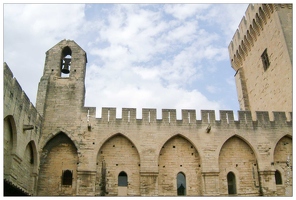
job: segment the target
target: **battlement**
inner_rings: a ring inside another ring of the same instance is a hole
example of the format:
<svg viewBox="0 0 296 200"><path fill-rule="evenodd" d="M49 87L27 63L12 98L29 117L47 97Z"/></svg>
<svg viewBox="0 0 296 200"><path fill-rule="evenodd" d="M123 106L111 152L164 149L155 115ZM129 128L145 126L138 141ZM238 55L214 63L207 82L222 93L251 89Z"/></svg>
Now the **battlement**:
<svg viewBox="0 0 296 200"><path fill-rule="evenodd" d="M31 102L26 93L23 91L21 86L17 80L14 76L7 63L4 63L3 67L4 73L3 71L4 85L4 98L9 98L9 101L5 101L7 102L18 105L18 109L23 111L25 112L27 116L29 116L30 120L35 122L40 121L37 124L41 124L40 120L42 119L41 115L38 113L35 107ZM10 109L4 109L4 111L8 111ZM14 113L6 113L11 115ZM14 112L16 112L15 109Z"/></svg>
<svg viewBox="0 0 296 200"><path fill-rule="evenodd" d="M256 119L252 119L251 111L238 111L238 120L234 120L234 112L230 110L219 110L220 119L216 118L214 110L201 110L201 120L196 119L196 110L190 109L181 109L182 119L177 119L176 114L176 109L162 109L162 118L157 120L157 109L151 108L142 108L142 118L137 120L136 115L136 108L122 108L122 117L117 119L116 114L116 108L102 107L102 113L101 118L95 118L96 114L96 108L92 107L85 107L83 112L91 118L94 118L101 123L117 123L117 122L129 124L170 124L174 125L203 124L208 124L220 126L223 125L236 125L241 124L250 127L258 126L262 127L281 126L292 126L292 113L278 112L272 112L273 121L270 120L270 113L267 111L256 111Z"/></svg>
<svg viewBox="0 0 296 200"><path fill-rule="evenodd" d="M247 9L244 16L241 21L236 32L235 33L228 47L232 67L237 71L240 67L245 57L250 53L251 49L254 45L264 28L268 21L272 20L273 13L280 9L292 9L292 4L250 4Z"/></svg>

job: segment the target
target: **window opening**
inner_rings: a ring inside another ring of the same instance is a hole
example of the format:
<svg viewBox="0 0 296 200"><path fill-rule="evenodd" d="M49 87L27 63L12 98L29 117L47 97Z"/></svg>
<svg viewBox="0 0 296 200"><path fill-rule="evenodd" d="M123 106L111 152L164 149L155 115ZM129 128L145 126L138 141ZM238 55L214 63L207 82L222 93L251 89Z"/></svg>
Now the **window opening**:
<svg viewBox="0 0 296 200"><path fill-rule="evenodd" d="M127 174L123 171L119 173L118 178L118 186L123 186L127 187L128 183L128 179Z"/></svg>
<svg viewBox="0 0 296 200"><path fill-rule="evenodd" d="M236 194L236 183L235 176L233 172L229 172L227 175L228 189L228 194Z"/></svg>
<svg viewBox="0 0 296 200"><path fill-rule="evenodd" d="M265 49L261 56L262 61L264 70L265 71L269 68L270 64L267 52L267 49Z"/></svg>
<svg viewBox="0 0 296 200"><path fill-rule="evenodd" d="M281 173L277 170L275 172L275 177L276 185L281 185L282 183Z"/></svg>
<svg viewBox="0 0 296 200"><path fill-rule="evenodd" d="M29 146L30 150L30 164L34 164L34 157L32 144L30 142Z"/></svg>
<svg viewBox="0 0 296 200"><path fill-rule="evenodd" d="M62 185L72 185L72 171L68 170L63 170L62 183Z"/></svg>
<svg viewBox="0 0 296 200"><path fill-rule="evenodd" d="M181 172L180 171L177 175L177 195L180 196L185 196L186 194L186 179L185 175Z"/></svg>
<svg viewBox="0 0 296 200"><path fill-rule="evenodd" d="M69 77L71 62L72 56L71 58L72 52L71 50L68 46L64 48L62 52L61 70L61 77Z"/></svg>

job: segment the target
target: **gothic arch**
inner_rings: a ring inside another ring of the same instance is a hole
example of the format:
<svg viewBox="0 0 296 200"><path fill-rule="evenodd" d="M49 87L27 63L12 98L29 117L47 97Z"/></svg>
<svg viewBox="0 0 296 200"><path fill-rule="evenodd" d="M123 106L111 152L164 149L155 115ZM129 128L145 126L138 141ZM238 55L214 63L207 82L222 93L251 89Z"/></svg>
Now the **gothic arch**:
<svg viewBox="0 0 296 200"><path fill-rule="evenodd" d="M159 173L158 178L158 190L160 196L177 196L177 184L176 177L179 172L182 172L186 177L186 195L191 196L197 196L202 194L202 188L201 161L201 157L199 153L191 141L184 136L180 134L176 134L171 137L163 144L161 149L159 153L158 162L158 169ZM168 189L167 185L172 185L175 189Z"/></svg>
<svg viewBox="0 0 296 200"><path fill-rule="evenodd" d="M122 136L124 137L131 142L134 147L132 148L135 148L137 150L138 154L139 152L137 147L137 143L135 143L133 139L123 134L118 132L119 133L112 134L108 136L97 145L96 144L97 148L96 150L95 148L95 152L97 152L97 157L99 156L101 149L106 142L114 137L118 136ZM141 155L139 154L139 158ZM141 158L140 159L141 161Z"/></svg>
<svg viewBox="0 0 296 200"><path fill-rule="evenodd" d="M274 169L280 172L280 177L282 181L282 184L276 184L277 182L276 178L280 178L279 177L275 177L275 182L277 193L280 196L284 196L290 193L291 194L292 193L288 192L292 190L293 174L292 168L293 164L293 145L292 138L290 135L286 135L277 140L273 153L273 160L272 165L274 165Z"/></svg>
<svg viewBox="0 0 296 200"><path fill-rule="evenodd" d="M38 164L39 166L38 160L36 144L35 144L34 140L31 140L26 146L23 157L23 161L22 164L24 168L23 176L27 177L24 179L27 180L27 184L26 184L28 192L32 194L34 194L35 193L36 177L38 169Z"/></svg>
<svg viewBox="0 0 296 200"><path fill-rule="evenodd" d="M45 139L41 142L39 147L42 149L47 143L59 134L62 133L66 135L73 143L77 150L79 150L79 142L77 140L73 139L72 138L70 133L64 129L62 128L55 130L53 133L49 134L48 135Z"/></svg>
<svg viewBox="0 0 296 200"><path fill-rule="evenodd" d="M32 152L31 151L32 155L31 155L33 160L32 163L33 161L32 165L33 163L32 173L37 173L39 162L38 157L38 153L36 144L34 140L30 140L32 141L28 142L26 149L27 149L28 145L31 149L30 149Z"/></svg>
<svg viewBox="0 0 296 200"><path fill-rule="evenodd" d="M128 178L128 183L127 187L125 191L125 195L140 195L140 155L136 147L132 141L125 135L121 133L117 133L110 136L105 140L103 142L99 149L96 159L97 170L96 171L97 173L95 183L95 195L108 196L113 196L122 195L120 188L118 186L118 177L119 173L123 171L127 174Z"/></svg>
<svg viewBox="0 0 296 200"><path fill-rule="evenodd" d="M226 138L225 140L221 141L217 148L217 154L216 154L218 159L219 159L219 155L223 146L227 141L233 137L236 137L240 139L248 145L254 153L254 154L257 160L259 158L258 156L258 152L256 150L253 146L247 139L240 135L235 134L233 135L232 135Z"/></svg>
<svg viewBox="0 0 296 200"><path fill-rule="evenodd" d="M3 142L4 152L4 164L5 162L4 169L4 178L10 174L12 158L12 154L16 151L17 145L17 134L15 121L12 115L9 115L4 118L3 126L4 132L3 138L4 140Z"/></svg>
<svg viewBox="0 0 296 200"><path fill-rule="evenodd" d="M55 196L64 195L70 195L75 194L76 189L77 177L77 167L79 163L78 153L77 148L69 136L63 132L59 132L46 143L42 149L42 153L40 157L40 168L39 173L38 186L37 191L38 195L45 196L51 195ZM68 170L72 171L73 175L72 186L64 185L62 179L64 172Z"/></svg>
<svg viewBox="0 0 296 200"><path fill-rule="evenodd" d="M244 194L249 194L253 195L257 193L259 195L258 185L259 187L258 168L257 157L255 156L255 152L251 145L248 142L237 135L233 135L226 140L223 144L219 152L219 172L220 170L219 177L220 193L223 195L228 195L228 185L226 177L229 172L234 172L236 169L236 181L237 179L236 186L237 186L236 190L237 194L243 193Z"/></svg>
<svg viewBox="0 0 296 200"><path fill-rule="evenodd" d="M171 139L174 137L179 136L183 138L192 144L195 149L196 149L202 159L202 153L192 140L184 135L179 133L175 133L171 135L167 138L161 142L160 142L158 147L157 147L156 151L158 154L156 155L159 155L162 149L162 148L164 145L166 143Z"/></svg>
<svg viewBox="0 0 296 200"><path fill-rule="evenodd" d="M275 149L278 144L282 138L283 139L285 137L290 138L292 141L292 136L289 134L285 134L287 135L281 135L280 137L276 138L276 141L275 139L274 143L271 148L271 152L273 152L272 157L271 159L274 160Z"/></svg>
<svg viewBox="0 0 296 200"><path fill-rule="evenodd" d="M3 126L4 130L4 131L8 129L5 128L9 128L9 131L11 134L13 144L12 145L12 151L14 152L17 147L17 130L15 121L13 116L11 115L9 115L4 118L4 125L3 123L4 127ZM5 126L9 125L8 126L8 127Z"/></svg>

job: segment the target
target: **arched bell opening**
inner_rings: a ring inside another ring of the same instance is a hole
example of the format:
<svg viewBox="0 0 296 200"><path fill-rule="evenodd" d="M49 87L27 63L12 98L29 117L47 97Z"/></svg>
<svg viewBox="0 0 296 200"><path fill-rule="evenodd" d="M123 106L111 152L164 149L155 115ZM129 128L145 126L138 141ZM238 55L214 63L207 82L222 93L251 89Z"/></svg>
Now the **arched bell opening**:
<svg viewBox="0 0 296 200"><path fill-rule="evenodd" d="M61 77L69 77L71 64L72 58L72 52L69 46L68 46L64 47L64 48L62 52L61 69Z"/></svg>

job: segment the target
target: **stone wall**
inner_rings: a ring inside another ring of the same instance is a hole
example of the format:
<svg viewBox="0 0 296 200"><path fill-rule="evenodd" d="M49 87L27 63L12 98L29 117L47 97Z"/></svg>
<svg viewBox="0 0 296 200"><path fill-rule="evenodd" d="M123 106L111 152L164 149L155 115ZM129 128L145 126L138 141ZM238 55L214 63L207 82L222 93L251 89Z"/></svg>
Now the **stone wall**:
<svg viewBox="0 0 296 200"><path fill-rule="evenodd" d="M3 95L3 114L4 120L3 124L4 160L4 179L24 192L24 193L32 195L36 194L36 188L38 177L39 156L38 149L38 143L41 132L42 117L41 117L24 92L6 63L3 64L3 82L4 86Z"/></svg>
<svg viewBox="0 0 296 200"><path fill-rule="evenodd" d="M251 4L248 8L243 19L228 48L232 66L236 72L236 82L239 102L241 110L251 110L254 116L256 111L260 110L267 111L281 111L290 112L292 108L292 31L292 4ZM261 56L266 49L270 65L268 69L264 69Z"/></svg>

